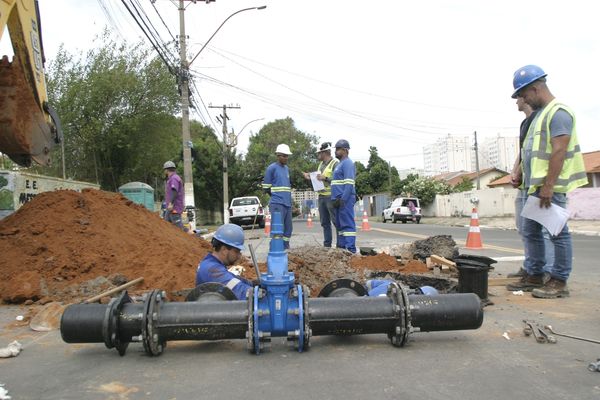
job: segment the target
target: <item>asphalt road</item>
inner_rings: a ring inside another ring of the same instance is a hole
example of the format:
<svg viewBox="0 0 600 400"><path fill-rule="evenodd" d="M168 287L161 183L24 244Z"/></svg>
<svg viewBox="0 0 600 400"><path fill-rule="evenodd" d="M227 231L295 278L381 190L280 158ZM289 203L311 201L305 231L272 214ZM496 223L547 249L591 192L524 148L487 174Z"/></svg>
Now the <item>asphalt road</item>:
<svg viewBox="0 0 600 400"><path fill-rule="evenodd" d="M600 399L600 373L587 371L588 363L600 357L600 345L561 337L556 344L540 344L522 334L522 319L529 319L575 335L600 339L600 295L598 289L598 237L574 236L575 264L570 286L571 298L544 301L526 296L516 296L501 287L490 287L490 298L496 304L485 308L484 326L474 331L414 333L404 348L393 348L385 334L348 337L314 337L310 351L299 354L275 337L270 351L258 356L247 353L244 340L227 340L212 342L170 342L161 357L147 357L140 344L131 344L124 358L100 344L67 345L62 342L59 332L39 333L14 325L15 316L25 311L21 306L0 306L0 347L17 338L26 348L17 358L0 359L0 381L15 399L276 399L488 399ZM466 239L467 228L420 225L371 223L373 230L358 233L358 246L378 246L417 239L417 235L452 234L457 241ZM498 257L517 257L521 242L515 231L482 229L483 245L499 247L469 252ZM306 228L306 221L297 221L291 246L320 243L320 227ZM246 234L258 248L259 261L263 261L267 245L261 231L246 230ZM493 273L504 273L519 267L519 261L500 261Z"/></svg>

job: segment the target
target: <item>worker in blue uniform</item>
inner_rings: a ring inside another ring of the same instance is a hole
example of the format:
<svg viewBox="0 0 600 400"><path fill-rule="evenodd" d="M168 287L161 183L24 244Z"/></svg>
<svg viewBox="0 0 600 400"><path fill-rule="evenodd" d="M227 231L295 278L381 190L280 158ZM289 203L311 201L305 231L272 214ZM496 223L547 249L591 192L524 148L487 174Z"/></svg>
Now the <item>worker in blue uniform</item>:
<svg viewBox="0 0 600 400"><path fill-rule="evenodd" d="M292 211L291 188L289 173L289 169L287 165L288 159L291 154L290 147L286 144L279 144L276 149L277 162L270 164L266 170L262 186L263 190L271 196L269 207L271 214L278 212L281 214L283 225L283 234L284 248L289 249L291 234L292 236Z"/></svg>
<svg viewBox="0 0 600 400"><path fill-rule="evenodd" d="M340 161L333 171L333 177L331 182L332 198L333 204L336 211L336 225L338 229L338 237L337 246L348 250L353 253L356 253L356 226L354 218L354 205L356 200L355 183L355 166L352 160L348 157L350 146L347 140L341 139L336 142L336 146L335 155Z"/></svg>
<svg viewBox="0 0 600 400"><path fill-rule="evenodd" d="M234 265L241 256L241 252L244 248L244 233L240 226L233 224L225 224L218 228L213 237L211 243L214 249L212 253L207 254L198 267L196 275L196 286L209 282L220 283L229 288L239 300L245 300L247 297L247 291L253 287L252 282L228 271L227 267Z"/></svg>

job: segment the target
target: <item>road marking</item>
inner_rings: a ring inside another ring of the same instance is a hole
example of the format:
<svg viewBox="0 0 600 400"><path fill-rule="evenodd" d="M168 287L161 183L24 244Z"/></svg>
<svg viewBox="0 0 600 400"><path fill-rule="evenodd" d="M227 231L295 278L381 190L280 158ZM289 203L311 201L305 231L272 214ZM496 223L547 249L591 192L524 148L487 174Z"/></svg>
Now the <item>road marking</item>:
<svg viewBox="0 0 600 400"><path fill-rule="evenodd" d="M526 258L523 256L509 256L505 257L495 257L494 259L499 262L519 261L522 261Z"/></svg>
<svg viewBox="0 0 600 400"><path fill-rule="evenodd" d="M431 236L418 234L391 230L371 227L371 231L377 231L385 233L395 234L396 235L424 239ZM483 249L503 251L504 252L519 254L523 254L523 249L516 249L507 247L490 245L484 245ZM458 245L464 248L466 241L454 240Z"/></svg>

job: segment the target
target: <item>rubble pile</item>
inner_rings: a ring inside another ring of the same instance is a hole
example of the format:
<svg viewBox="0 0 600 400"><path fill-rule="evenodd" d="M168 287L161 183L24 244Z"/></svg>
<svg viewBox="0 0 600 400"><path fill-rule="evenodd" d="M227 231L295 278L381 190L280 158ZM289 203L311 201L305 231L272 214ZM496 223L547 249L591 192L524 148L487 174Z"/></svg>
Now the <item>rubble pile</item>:
<svg viewBox="0 0 600 400"><path fill-rule="evenodd" d="M168 291L194 287L195 271L199 262L210 249L210 244L202 239L186 234L147 210L119 194L95 190L85 190L81 192L62 190L40 194L13 214L0 221L0 296L4 302L19 303L31 300L75 301L94 296L110 288L141 276L145 280L129 291L133 292L159 288Z"/></svg>

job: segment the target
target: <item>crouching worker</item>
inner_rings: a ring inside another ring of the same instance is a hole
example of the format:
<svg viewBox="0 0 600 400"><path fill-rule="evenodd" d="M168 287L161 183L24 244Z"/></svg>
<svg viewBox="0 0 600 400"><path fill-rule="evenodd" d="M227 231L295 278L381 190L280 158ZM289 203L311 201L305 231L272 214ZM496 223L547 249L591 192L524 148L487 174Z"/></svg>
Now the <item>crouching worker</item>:
<svg viewBox="0 0 600 400"><path fill-rule="evenodd" d="M196 286L205 283L213 282L222 284L231 290L239 300L244 300L247 298L246 294L248 289L252 288L252 282L247 280L228 271L227 267L234 265L241 258L241 252L244 248L244 233L240 226L233 224L225 224L218 228L213 237L211 243L213 247L213 252L208 254L200 263L197 270L196 279Z"/></svg>

